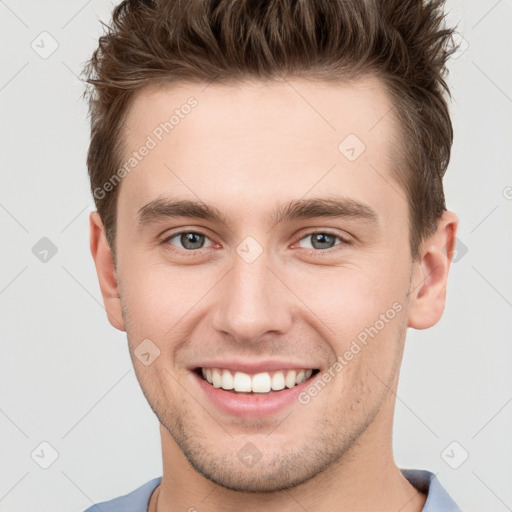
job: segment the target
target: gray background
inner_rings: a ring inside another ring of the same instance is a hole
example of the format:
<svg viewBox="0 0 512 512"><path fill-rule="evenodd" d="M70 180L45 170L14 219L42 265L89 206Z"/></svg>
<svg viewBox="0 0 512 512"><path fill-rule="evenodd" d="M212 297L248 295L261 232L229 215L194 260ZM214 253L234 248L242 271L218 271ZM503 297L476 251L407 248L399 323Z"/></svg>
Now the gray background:
<svg viewBox="0 0 512 512"><path fill-rule="evenodd" d="M161 473L159 424L146 402L134 375L124 333L114 330L107 321L88 244L88 213L94 209L85 163L89 132L86 106L81 97L83 86L77 77L95 47L102 28L98 19L109 20L112 4L103 0L46 1L0 0L1 73L0 77L2 185L0 191L1 254L0 275L1 337L1 393L0 424L2 444L0 511L13 512L70 510L80 512L95 502L125 494ZM453 94L452 110L455 133L452 160L445 179L448 207L460 215L459 250L449 278L448 299L444 318L430 331L409 331L397 399L394 438L395 455L398 466L432 470L465 511L512 511L512 380L511 371L512 293L511 265L512 171L512 73L510 64L512 1L449 1L449 22L458 22L465 49L450 64L449 84ZM32 251L43 236L51 240L58 252L43 263ZM59 455L47 469L40 467L52 463L52 449Z"/></svg>

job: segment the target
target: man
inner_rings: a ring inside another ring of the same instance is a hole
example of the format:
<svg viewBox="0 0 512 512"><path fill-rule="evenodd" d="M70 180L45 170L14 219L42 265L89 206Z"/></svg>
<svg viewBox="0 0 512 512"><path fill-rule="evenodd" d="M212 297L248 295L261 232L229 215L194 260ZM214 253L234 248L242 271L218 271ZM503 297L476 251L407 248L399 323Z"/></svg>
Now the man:
<svg viewBox="0 0 512 512"><path fill-rule="evenodd" d="M243 0L138 0L122 2L114 11L113 21L88 65L92 129L88 165L97 211L90 214L90 243L109 322L126 333L136 374L148 402L160 421L164 474L125 496L90 507L88 511L337 511L460 511L431 472L396 467L392 451L392 424L396 392L407 327L426 329L437 323L444 309L447 277L458 223L456 216L445 208L442 180L450 155L452 128L446 102L445 63L451 51L452 31L444 27L442 1Z"/></svg>

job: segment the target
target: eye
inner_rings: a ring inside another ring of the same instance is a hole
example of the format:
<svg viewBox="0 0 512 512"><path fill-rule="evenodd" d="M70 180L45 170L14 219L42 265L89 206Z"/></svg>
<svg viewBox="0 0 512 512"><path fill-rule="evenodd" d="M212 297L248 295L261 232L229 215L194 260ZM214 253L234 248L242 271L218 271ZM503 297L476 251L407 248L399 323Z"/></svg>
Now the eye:
<svg viewBox="0 0 512 512"><path fill-rule="evenodd" d="M172 235L163 240L163 243L169 243L174 246L173 240L177 239L179 244L182 244L180 248L189 251L193 251L197 249L200 249L211 246L211 240L210 244L205 246L205 241L210 240L205 235L197 232L191 231L184 231Z"/></svg>
<svg viewBox="0 0 512 512"><path fill-rule="evenodd" d="M316 249L321 250L330 249L337 245L341 245L341 243L346 242L343 238L336 234L328 232L313 232L308 234L299 241L299 245L303 240L310 240L309 245L300 246L307 249ZM336 240L340 240L340 243L336 244Z"/></svg>

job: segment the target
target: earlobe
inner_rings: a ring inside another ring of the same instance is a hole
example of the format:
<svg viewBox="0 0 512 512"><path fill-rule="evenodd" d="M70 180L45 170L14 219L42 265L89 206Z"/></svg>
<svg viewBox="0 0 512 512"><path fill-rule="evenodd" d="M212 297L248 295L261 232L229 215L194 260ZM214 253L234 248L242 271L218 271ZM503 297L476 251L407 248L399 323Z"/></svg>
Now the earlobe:
<svg viewBox="0 0 512 512"><path fill-rule="evenodd" d="M408 326L418 329L425 329L433 326L439 321L443 313L446 299L446 288L449 268L455 247L458 222L457 216L452 212L446 211L438 222L436 232L427 239L422 245L420 258L415 262L410 293L410 304Z"/></svg>
<svg viewBox="0 0 512 512"><path fill-rule="evenodd" d="M124 322L122 312L115 266L112 253L105 236L103 223L97 211L90 212L90 250L95 263L96 270L103 299L108 319L112 326L121 331L125 331Z"/></svg>

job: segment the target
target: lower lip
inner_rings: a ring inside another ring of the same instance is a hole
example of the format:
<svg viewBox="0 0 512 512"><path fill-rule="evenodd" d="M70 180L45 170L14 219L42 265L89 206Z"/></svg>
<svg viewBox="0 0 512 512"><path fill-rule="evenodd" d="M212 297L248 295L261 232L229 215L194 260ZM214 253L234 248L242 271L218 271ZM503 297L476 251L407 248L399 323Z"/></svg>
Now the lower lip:
<svg viewBox="0 0 512 512"><path fill-rule="evenodd" d="M222 388L216 388L203 379L196 373L192 372L200 387L217 408L230 415L238 417L258 417L272 415L286 408L298 400L298 395L311 385L318 373L300 384L289 389L287 388L266 394L238 394L223 390Z"/></svg>

